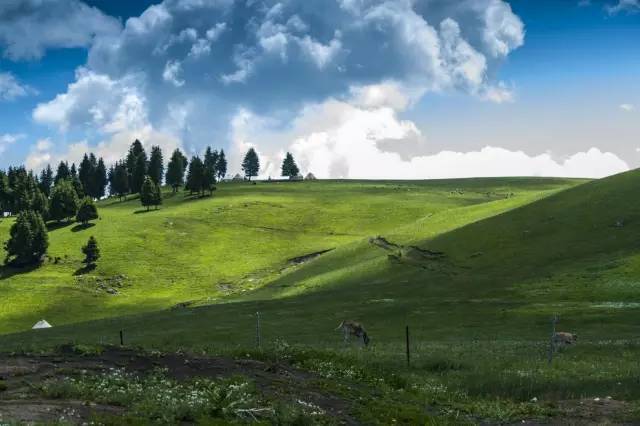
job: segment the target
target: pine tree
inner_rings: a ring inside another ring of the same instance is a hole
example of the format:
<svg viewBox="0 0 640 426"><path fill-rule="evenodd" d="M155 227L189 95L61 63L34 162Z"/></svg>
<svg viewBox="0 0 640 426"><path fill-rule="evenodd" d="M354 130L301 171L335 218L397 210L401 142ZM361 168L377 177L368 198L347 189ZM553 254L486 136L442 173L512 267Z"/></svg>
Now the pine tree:
<svg viewBox="0 0 640 426"><path fill-rule="evenodd" d="M242 165L242 169L244 172L246 177L251 181L251 177L254 177L258 175L260 167L259 159L257 154L254 148L250 148L244 158Z"/></svg>
<svg viewBox="0 0 640 426"><path fill-rule="evenodd" d="M12 262L19 265L29 263L31 256L31 243L33 239L33 236L30 223L27 217L27 213L25 212L19 214L16 220L10 230L10 238L5 244L5 249L7 253L5 260L5 264L8 264Z"/></svg>
<svg viewBox="0 0 640 426"><path fill-rule="evenodd" d="M32 240L31 244L33 256L32 259L33 262L39 262L47 252L49 244L48 233L44 220L40 214L36 212L32 212L28 215L32 232Z"/></svg>
<svg viewBox="0 0 640 426"><path fill-rule="evenodd" d="M58 166L54 182L54 185L61 181L61 180L65 180L70 179L71 175L68 164L67 162L63 162L61 161Z"/></svg>
<svg viewBox="0 0 640 426"><path fill-rule="evenodd" d="M32 209L36 212L40 214L44 221L47 221L49 217L49 200L45 195L40 189L36 189L34 193L33 198L31 203Z"/></svg>
<svg viewBox="0 0 640 426"><path fill-rule="evenodd" d="M204 158L203 169L203 174L202 183L203 191L205 190L212 194L215 187L217 173L216 168L218 157L217 151L213 151L211 147L207 147Z"/></svg>
<svg viewBox="0 0 640 426"><path fill-rule="evenodd" d="M94 166L90 160L88 155L85 153L79 167L78 173L78 177L83 189L84 194L92 197L93 191L93 178L95 171Z"/></svg>
<svg viewBox="0 0 640 426"><path fill-rule="evenodd" d="M221 149L219 154L218 156L216 168L218 177L217 175L218 180L222 180L225 176L227 172L227 162L224 151Z"/></svg>
<svg viewBox="0 0 640 426"><path fill-rule="evenodd" d="M38 189L38 185L32 173L27 173L25 169L22 167L16 170L14 174L14 186L12 192L12 202L13 200L12 212L19 213L32 209L33 205L33 200Z"/></svg>
<svg viewBox="0 0 640 426"><path fill-rule="evenodd" d="M47 231L43 219L37 212L31 211L26 211L19 214L17 219L10 229L10 238L5 244L5 248L7 255L5 259L5 263L12 263L21 266L39 262L46 253L49 245Z"/></svg>
<svg viewBox="0 0 640 426"><path fill-rule="evenodd" d="M129 182L128 185L132 193L136 193L134 182L134 177L136 174L135 170L139 156L144 153L144 149L142 144L137 138L132 144L127 155L125 163L129 178ZM140 188L138 185L138 190ZM146 166L145 169L146 172Z"/></svg>
<svg viewBox="0 0 640 426"><path fill-rule="evenodd" d="M76 174L72 174L70 181L75 191L78 198L79 199L80 199L84 198L85 194L82 184L80 180L76 172Z"/></svg>
<svg viewBox="0 0 640 426"><path fill-rule="evenodd" d="M47 197L49 197L54 183L54 179L53 172L49 164L47 167L41 171L39 184L41 192Z"/></svg>
<svg viewBox="0 0 640 426"><path fill-rule="evenodd" d="M89 180L89 191L85 191L85 195L87 195L91 197L96 198L97 188L96 172L97 166L97 160L96 156L92 153L90 153L89 157L91 168L90 167L91 172Z"/></svg>
<svg viewBox="0 0 640 426"><path fill-rule="evenodd" d="M77 193L72 184L69 180L64 180L57 183L52 192L50 201L49 214L50 218L59 222L65 219L69 220L75 216L78 209L79 199Z"/></svg>
<svg viewBox="0 0 640 426"><path fill-rule="evenodd" d="M299 175L299 170L291 153L287 152L284 160L282 164L281 171L282 176L287 176L291 179Z"/></svg>
<svg viewBox="0 0 640 426"><path fill-rule="evenodd" d="M177 192L178 188L184 185L184 176L187 163L187 159L181 152L178 148L173 153L171 157L170 161L168 165L166 177L167 184L173 188L173 193Z"/></svg>
<svg viewBox="0 0 640 426"><path fill-rule="evenodd" d="M88 266L94 266L97 261L100 257L100 250L98 246L97 240L92 235L88 241L86 245L82 247L82 252L85 256L85 259L82 261Z"/></svg>
<svg viewBox="0 0 640 426"><path fill-rule="evenodd" d="M202 161L198 156L194 156L190 161L186 181L185 189L189 190L191 194L196 193L201 194L204 190L204 165Z"/></svg>
<svg viewBox="0 0 640 426"><path fill-rule="evenodd" d="M159 184L155 184L155 188L153 196L152 204L154 205L156 209L161 205L162 205L163 200L161 187Z"/></svg>
<svg viewBox="0 0 640 426"><path fill-rule="evenodd" d="M140 192L140 199L142 206L146 207L148 212L151 205L155 205L157 194L156 189L156 185L150 177L146 176L141 187Z"/></svg>
<svg viewBox="0 0 640 426"><path fill-rule="evenodd" d="M151 152L148 169L148 174L155 183L162 186L164 175L164 161L162 152L160 146L153 146Z"/></svg>
<svg viewBox="0 0 640 426"><path fill-rule="evenodd" d="M122 200L122 198L126 198L126 196L129 192L129 178L126 166L126 164L122 162L117 162L111 169L109 178L110 186L110 194L117 196Z"/></svg>
<svg viewBox="0 0 640 426"><path fill-rule="evenodd" d="M98 200L105 196L106 188L108 182L106 166L102 158L101 157L98 161L95 171L94 178L94 184L95 186L93 196Z"/></svg>
<svg viewBox="0 0 640 426"><path fill-rule="evenodd" d="M76 215L76 221L81 223L86 226L90 221L98 219L98 211L96 205L91 197L85 197L81 202L78 211Z"/></svg>
<svg viewBox="0 0 640 426"><path fill-rule="evenodd" d="M139 154L136 160L135 166L132 177L131 181L132 185L130 189L132 193L136 193L140 192L143 183L147 174L147 170L148 164L146 154L143 150L143 152Z"/></svg>
<svg viewBox="0 0 640 426"><path fill-rule="evenodd" d="M11 202L12 198L11 195L11 190L9 186L9 182L7 174L2 170L0 170L0 216L4 212L11 212Z"/></svg>
<svg viewBox="0 0 640 426"><path fill-rule="evenodd" d="M77 170L75 163L72 163L70 169L69 168L70 176L70 177L74 177L72 178L78 177Z"/></svg>

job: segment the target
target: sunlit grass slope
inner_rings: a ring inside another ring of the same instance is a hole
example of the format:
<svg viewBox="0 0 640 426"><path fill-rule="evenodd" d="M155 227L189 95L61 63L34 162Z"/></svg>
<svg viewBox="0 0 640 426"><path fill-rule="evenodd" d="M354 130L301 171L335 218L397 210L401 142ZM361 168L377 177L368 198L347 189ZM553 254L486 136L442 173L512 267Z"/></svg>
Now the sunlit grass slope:
<svg viewBox="0 0 640 426"><path fill-rule="evenodd" d="M426 238L531 201L581 182L557 179L481 179L422 182L324 181L291 183L221 184L212 198L190 199L181 194L166 193L164 206L159 211L143 212L136 198L123 202L108 200L99 203L101 219L90 229L80 229L73 224L51 229L49 257L61 259L28 272L4 267L0 271L0 333L25 330L42 317L56 325L168 308L182 302L209 303L255 289L275 280L263 296L300 293L310 286L334 280L356 279L370 267L365 258L373 254L378 267L386 267L379 254L362 242L374 235L401 235ZM80 249L91 234L97 238L103 255L97 269L83 275L75 274L82 266ZM298 271L288 265L287 259L332 248L338 249ZM0 241L7 239L12 219L0 221ZM298 283L285 291L280 282Z"/></svg>

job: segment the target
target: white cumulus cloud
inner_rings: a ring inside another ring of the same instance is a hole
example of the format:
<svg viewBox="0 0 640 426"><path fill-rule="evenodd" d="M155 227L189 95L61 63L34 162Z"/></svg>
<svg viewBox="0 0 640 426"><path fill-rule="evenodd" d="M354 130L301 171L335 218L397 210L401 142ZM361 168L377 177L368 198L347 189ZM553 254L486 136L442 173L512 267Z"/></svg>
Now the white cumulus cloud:
<svg viewBox="0 0 640 426"><path fill-rule="evenodd" d="M4 72L0 72L0 100L10 101L15 99L19 97L23 97L35 92L32 88L19 82L11 73Z"/></svg>
<svg viewBox="0 0 640 426"><path fill-rule="evenodd" d="M555 158L550 151L532 155L521 151L513 151L491 145L471 152L443 151L425 155L406 156L403 151L408 144L411 150L415 150L415 144L427 145L427 139L412 121L400 119L394 109L388 106L364 108L345 101L331 99L324 102L307 106L295 120L290 128L284 131L264 118L253 116L245 109L236 116L233 133L236 150L239 156L251 145L262 155L264 167L261 173L263 177L278 175L278 166L284 151L292 151L303 172L312 172L320 178L397 179L412 179L505 176L554 176L598 178L628 170L629 166L615 154L593 147L561 159ZM277 140L288 140L286 147L278 146Z"/></svg>
<svg viewBox="0 0 640 426"><path fill-rule="evenodd" d="M94 145L117 146L106 142L121 134L149 129L183 141L187 147L200 149L223 134L238 152L253 144L264 157L265 171L277 173L279 157L287 149L296 149L302 162L319 163L318 176L364 176L359 160L343 158L356 146L374 163L388 158L394 172L422 177L426 176L407 160L428 151L425 138L414 123L400 119L398 114L417 104L422 97L434 92L458 92L496 103L513 101L515 86L495 79L498 67L509 54L524 43L524 25L505 0L431 0L427 3L408 0L255 1L237 2L230 0L164 0L147 8L140 16L130 18L116 31L92 32L88 59L66 91L37 106L33 112L34 121L52 126L63 132L80 129ZM283 128L281 115L296 117L285 138L270 128L273 124ZM244 112L231 120L232 113L239 110ZM251 131L256 126L267 132Z"/></svg>
<svg viewBox="0 0 640 426"><path fill-rule="evenodd" d="M167 153L178 147L182 148L182 141L178 136L150 123L147 113L147 100L140 90L144 84L143 79L132 76L118 80L84 69L79 69L74 83L70 84L66 92L46 103L39 104L33 112L33 117L35 121L57 127L62 132L66 132L70 127L80 125L86 127L97 142L91 142L87 139L69 143L56 142L55 138L43 139L33 146L25 161L28 166L37 170L48 164L54 164L62 160L78 163L86 152L93 152L110 164L124 156L133 140L140 139L148 149L152 145L158 145Z"/></svg>
<svg viewBox="0 0 640 426"><path fill-rule="evenodd" d="M69 85L66 92L58 95L49 102L38 104L33 113L33 117L36 122L58 126L60 131L65 131L76 125L85 126L92 130L97 130L109 132L131 128L141 127L147 120L146 113L145 100L139 89L143 83L141 79L132 77L120 80L115 80L104 74L99 74L81 67L76 74L76 81Z"/></svg>
<svg viewBox="0 0 640 426"><path fill-rule="evenodd" d="M614 4L609 4L605 5L605 10L611 15L615 15L622 12L632 13L636 13L640 11L640 0L619 0Z"/></svg>
<svg viewBox="0 0 640 426"><path fill-rule="evenodd" d="M20 140L25 138L26 136L23 134L2 134L4 135L0 135L0 154L1 154L11 145Z"/></svg>
<svg viewBox="0 0 640 426"><path fill-rule="evenodd" d="M179 77L182 72L182 64L178 61L168 61L165 65L163 73L163 79L167 82L171 83L176 87L180 87L184 85L185 81Z"/></svg>
<svg viewBox="0 0 640 426"><path fill-rule="evenodd" d="M96 35L111 35L120 31L121 25L117 19L106 15L96 8L89 6L80 0L25 0L15 1L7 0L0 2L0 44L5 56L13 60L22 60L37 59L43 56L46 49L59 48L88 47Z"/></svg>

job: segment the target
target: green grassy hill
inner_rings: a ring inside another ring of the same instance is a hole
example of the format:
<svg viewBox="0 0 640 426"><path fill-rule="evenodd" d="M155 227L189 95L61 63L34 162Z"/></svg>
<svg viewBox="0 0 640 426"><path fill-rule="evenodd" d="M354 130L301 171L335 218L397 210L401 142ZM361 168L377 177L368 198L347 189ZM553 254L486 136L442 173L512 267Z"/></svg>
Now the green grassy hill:
<svg viewBox="0 0 640 426"><path fill-rule="evenodd" d="M421 182L328 182L237 184L222 184L212 198L190 199L181 194L166 193L162 210L145 212L136 199L123 202L108 200L100 203L100 220L89 230L74 225L54 226L50 234L50 261L38 269L25 271L4 267L0 268L0 297L4 302L0 313L0 332L26 330L41 317L57 325L161 309L185 302L210 303L261 287L284 276L296 279L297 273L287 260L319 251L340 248L332 258L348 259L359 242L378 234L386 234L403 227L426 237L531 201L542 196L578 183L577 181L530 179L497 179ZM82 254L79 250L91 234L98 239L102 252L99 268L87 274L80 274ZM6 239L12 219L0 222L0 241ZM428 228L420 224L430 222Z"/></svg>
<svg viewBox="0 0 640 426"><path fill-rule="evenodd" d="M90 231L73 232L70 227L52 231L52 256L70 256L63 263L20 274L4 269L0 288L6 309L1 313L4 331L18 331L41 316L60 326L46 331L1 335L0 344L9 349L40 347L72 341L83 343L117 342L119 330L124 330L128 344L166 350L247 351L254 345L256 312L261 312L263 342L276 351L284 342L334 353L349 365L375 365L407 375L411 389L420 389L419 398L443 399L449 404L463 404L467 413L511 420L520 413L545 413L525 402L534 397L551 401L610 396L634 403L629 412L640 410L639 364L640 264L640 203L634 198L640 185L639 170L596 181L532 179L487 179L420 182L318 182L294 184L222 185L213 199L187 200L175 195L160 211L135 215L136 201L102 203L102 220ZM95 291L95 285L72 277L80 259L77 249L91 232L102 242L106 258L92 275L103 277L126 273L126 283L115 296ZM341 336L333 329L343 318L362 320L373 340L369 351L342 350ZM560 354L550 368L545 361L551 316L559 314L558 328L579 334L579 345ZM409 374L404 370L404 325L411 327L414 365ZM306 354L301 361L307 367L321 371L329 367ZM334 249L297 265L287 260L326 249ZM197 301L193 306L164 309L189 300Z"/></svg>

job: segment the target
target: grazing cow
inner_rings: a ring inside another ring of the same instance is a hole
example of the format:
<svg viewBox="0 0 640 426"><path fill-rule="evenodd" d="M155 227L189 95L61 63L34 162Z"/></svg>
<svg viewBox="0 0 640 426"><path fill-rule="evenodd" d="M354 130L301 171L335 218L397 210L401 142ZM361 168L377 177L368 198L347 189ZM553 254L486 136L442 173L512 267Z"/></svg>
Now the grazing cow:
<svg viewBox="0 0 640 426"><path fill-rule="evenodd" d="M362 341L365 346L369 343L370 339L362 324L354 321L344 320L335 330L342 330L344 335L344 340L346 344L351 336L356 337L357 340L362 339Z"/></svg>
<svg viewBox="0 0 640 426"><path fill-rule="evenodd" d="M554 332L552 336L552 343L554 350L555 350L571 345L575 344L577 341L577 335L575 334L564 332Z"/></svg>

